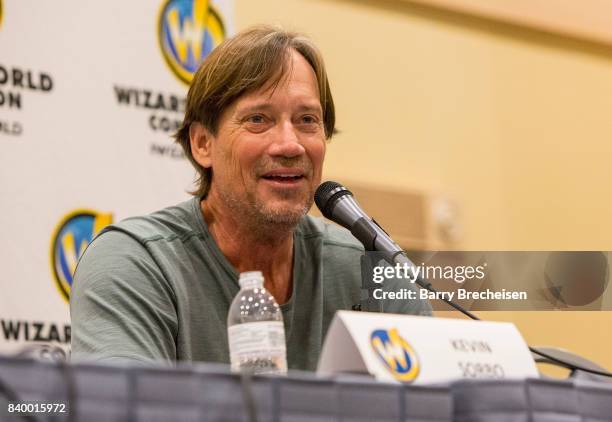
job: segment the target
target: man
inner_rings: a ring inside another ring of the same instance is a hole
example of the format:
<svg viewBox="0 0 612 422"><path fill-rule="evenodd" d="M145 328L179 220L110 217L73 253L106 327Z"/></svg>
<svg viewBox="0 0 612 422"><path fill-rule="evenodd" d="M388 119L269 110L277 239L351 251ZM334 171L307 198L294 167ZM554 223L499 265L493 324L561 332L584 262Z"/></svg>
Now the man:
<svg viewBox="0 0 612 422"><path fill-rule="evenodd" d="M334 106L321 55L310 41L301 36L267 27L257 27L240 33L214 50L198 71L188 93L185 119L175 138L199 173L199 184L193 199L145 217L129 219L105 229L90 245L77 267L71 300L73 358L92 358L103 360L175 361L182 360L229 362L226 321L229 307L239 288L237 282L240 271L262 270L266 287L281 306L285 322L288 368L315 370L324 338L334 313L360 302L360 257L364 250L348 231L307 216L320 181L327 140L334 132ZM426 302L413 301L396 310L429 315L431 309Z"/></svg>

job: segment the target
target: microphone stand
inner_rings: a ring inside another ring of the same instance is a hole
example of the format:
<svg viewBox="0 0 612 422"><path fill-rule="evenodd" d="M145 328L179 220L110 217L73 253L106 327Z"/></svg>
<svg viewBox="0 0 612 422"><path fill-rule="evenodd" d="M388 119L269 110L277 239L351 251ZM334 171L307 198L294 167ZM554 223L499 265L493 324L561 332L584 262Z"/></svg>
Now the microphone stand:
<svg viewBox="0 0 612 422"><path fill-rule="evenodd" d="M414 266L403 250L399 247L376 221L368 217L354 200L351 192L337 182L327 181L320 185L315 194L315 202L324 216L336 222L350 230L354 237L362 243L366 252L374 252L387 251L384 259L392 265L397 263ZM361 311L382 312L382 303L374 298L375 285L372 275L373 262L366 257L361 259L362 267L362 285L360 303L352 306L352 310ZM529 347L530 351L552 363L569 368L574 371L580 371L604 377L612 377L612 373L598 368L588 367L582 362L571 361L565 356L553 355L549 349L545 350ZM450 300L441 297L442 301L473 320L481 320L477 316ZM433 293L437 292L427 280L418 277L414 282L421 287ZM339 215L335 215L333 211L337 206L339 201L345 201L350 196L351 200L343 207Z"/></svg>
<svg viewBox="0 0 612 422"><path fill-rule="evenodd" d="M368 242L363 242L366 253L361 257L362 273L362 297L360 303L353 306L353 310L376 312L383 312L381 301L374 298L373 291L378 287L373 281L373 267L383 259L392 265L399 263L414 266L403 250L399 250L392 253L386 253L375 250L375 241L378 234L362 221L358 221L351 231L359 240L370 238ZM549 348L538 348L527 345L530 351L535 357L536 362L544 362L570 369L573 377L581 372L596 376L601 381L608 381L612 377L611 373L590 361L576 355L559 351ZM442 301L473 320L480 322L480 318L460 305L441 296ZM419 277L414 281L418 286L434 293L438 293L429 281ZM375 252L382 257L376 263L370 258ZM376 221L371 219L382 231L386 233ZM358 237L357 234L361 235L368 234L364 237Z"/></svg>
<svg viewBox="0 0 612 422"><path fill-rule="evenodd" d="M375 312L382 313L383 311L381 301L374 298L374 290L380 287L373 281L372 275L374 266L380 261L373 262L372 255L377 251L366 251L365 255L362 255L360 260L361 262L362 287L360 291L361 295L359 304L353 305L352 309L356 311Z"/></svg>

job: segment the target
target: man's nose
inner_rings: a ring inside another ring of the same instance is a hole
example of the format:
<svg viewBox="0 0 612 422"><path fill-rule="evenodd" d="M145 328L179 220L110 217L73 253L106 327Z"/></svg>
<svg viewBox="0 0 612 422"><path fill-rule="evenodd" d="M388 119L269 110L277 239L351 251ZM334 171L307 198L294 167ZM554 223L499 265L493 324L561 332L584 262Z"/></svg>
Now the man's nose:
<svg viewBox="0 0 612 422"><path fill-rule="evenodd" d="M269 154L273 156L280 156L290 158L299 156L305 153L305 149L300 140L296 127L290 122L283 122L277 129L278 131L273 142L270 147Z"/></svg>

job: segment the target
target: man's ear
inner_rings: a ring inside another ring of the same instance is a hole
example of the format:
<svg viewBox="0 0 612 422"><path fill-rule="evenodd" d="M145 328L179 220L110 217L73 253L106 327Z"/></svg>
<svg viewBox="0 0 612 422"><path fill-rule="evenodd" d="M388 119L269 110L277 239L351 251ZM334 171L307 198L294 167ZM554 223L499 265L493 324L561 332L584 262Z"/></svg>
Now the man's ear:
<svg viewBox="0 0 612 422"><path fill-rule="evenodd" d="M205 168L212 168L212 136L208 130L204 126L204 125L198 122L192 122L189 130L191 150L193 157L198 164Z"/></svg>

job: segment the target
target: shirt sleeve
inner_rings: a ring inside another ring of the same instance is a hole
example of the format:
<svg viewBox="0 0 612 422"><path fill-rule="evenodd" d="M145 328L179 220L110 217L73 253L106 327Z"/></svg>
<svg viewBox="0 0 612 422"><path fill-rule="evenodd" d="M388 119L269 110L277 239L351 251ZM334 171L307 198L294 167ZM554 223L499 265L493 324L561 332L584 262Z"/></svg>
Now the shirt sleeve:
<svg viewBox="0 0 612 422"><path fill-rule="evenodd" d="M433 310L431 305L428 300L420 298L420 287L413 281L395 275L391 277L384 277L380 284L376 285L378 292L374 294L374 302L378 302L377 306L380 312L389 313L407 314L423 316L433 316ZM375 265L380 268L394 267L385 260L379 260ZM363 278L368 276L362 273Z"/></svg>
<svg viewBox="0 0 612 422"><path fill-rule="evenodd" d="M73 360L161 362L172 363L177 358L176 344L178 321L174 292L163 273L145 246L129 235L120 231L109 231L102 234L91 243L80 260L74 276L70 301L72 332L71 347Z"/></svg>
<svg viewBox="0 0 612 422"><path fill-rule="evenodd" d="M385 281L383 287L384 291L397 293L402 291L408 297L409 294L413 296L400 299L383 299L381 304L382 308L382 312L389 313L411 314L412 315L429 316L433 315L433 311L431 305L428 300L419 298L419 293L421 289L418 285L404 279L394 278L390 278Z"/></svg>

